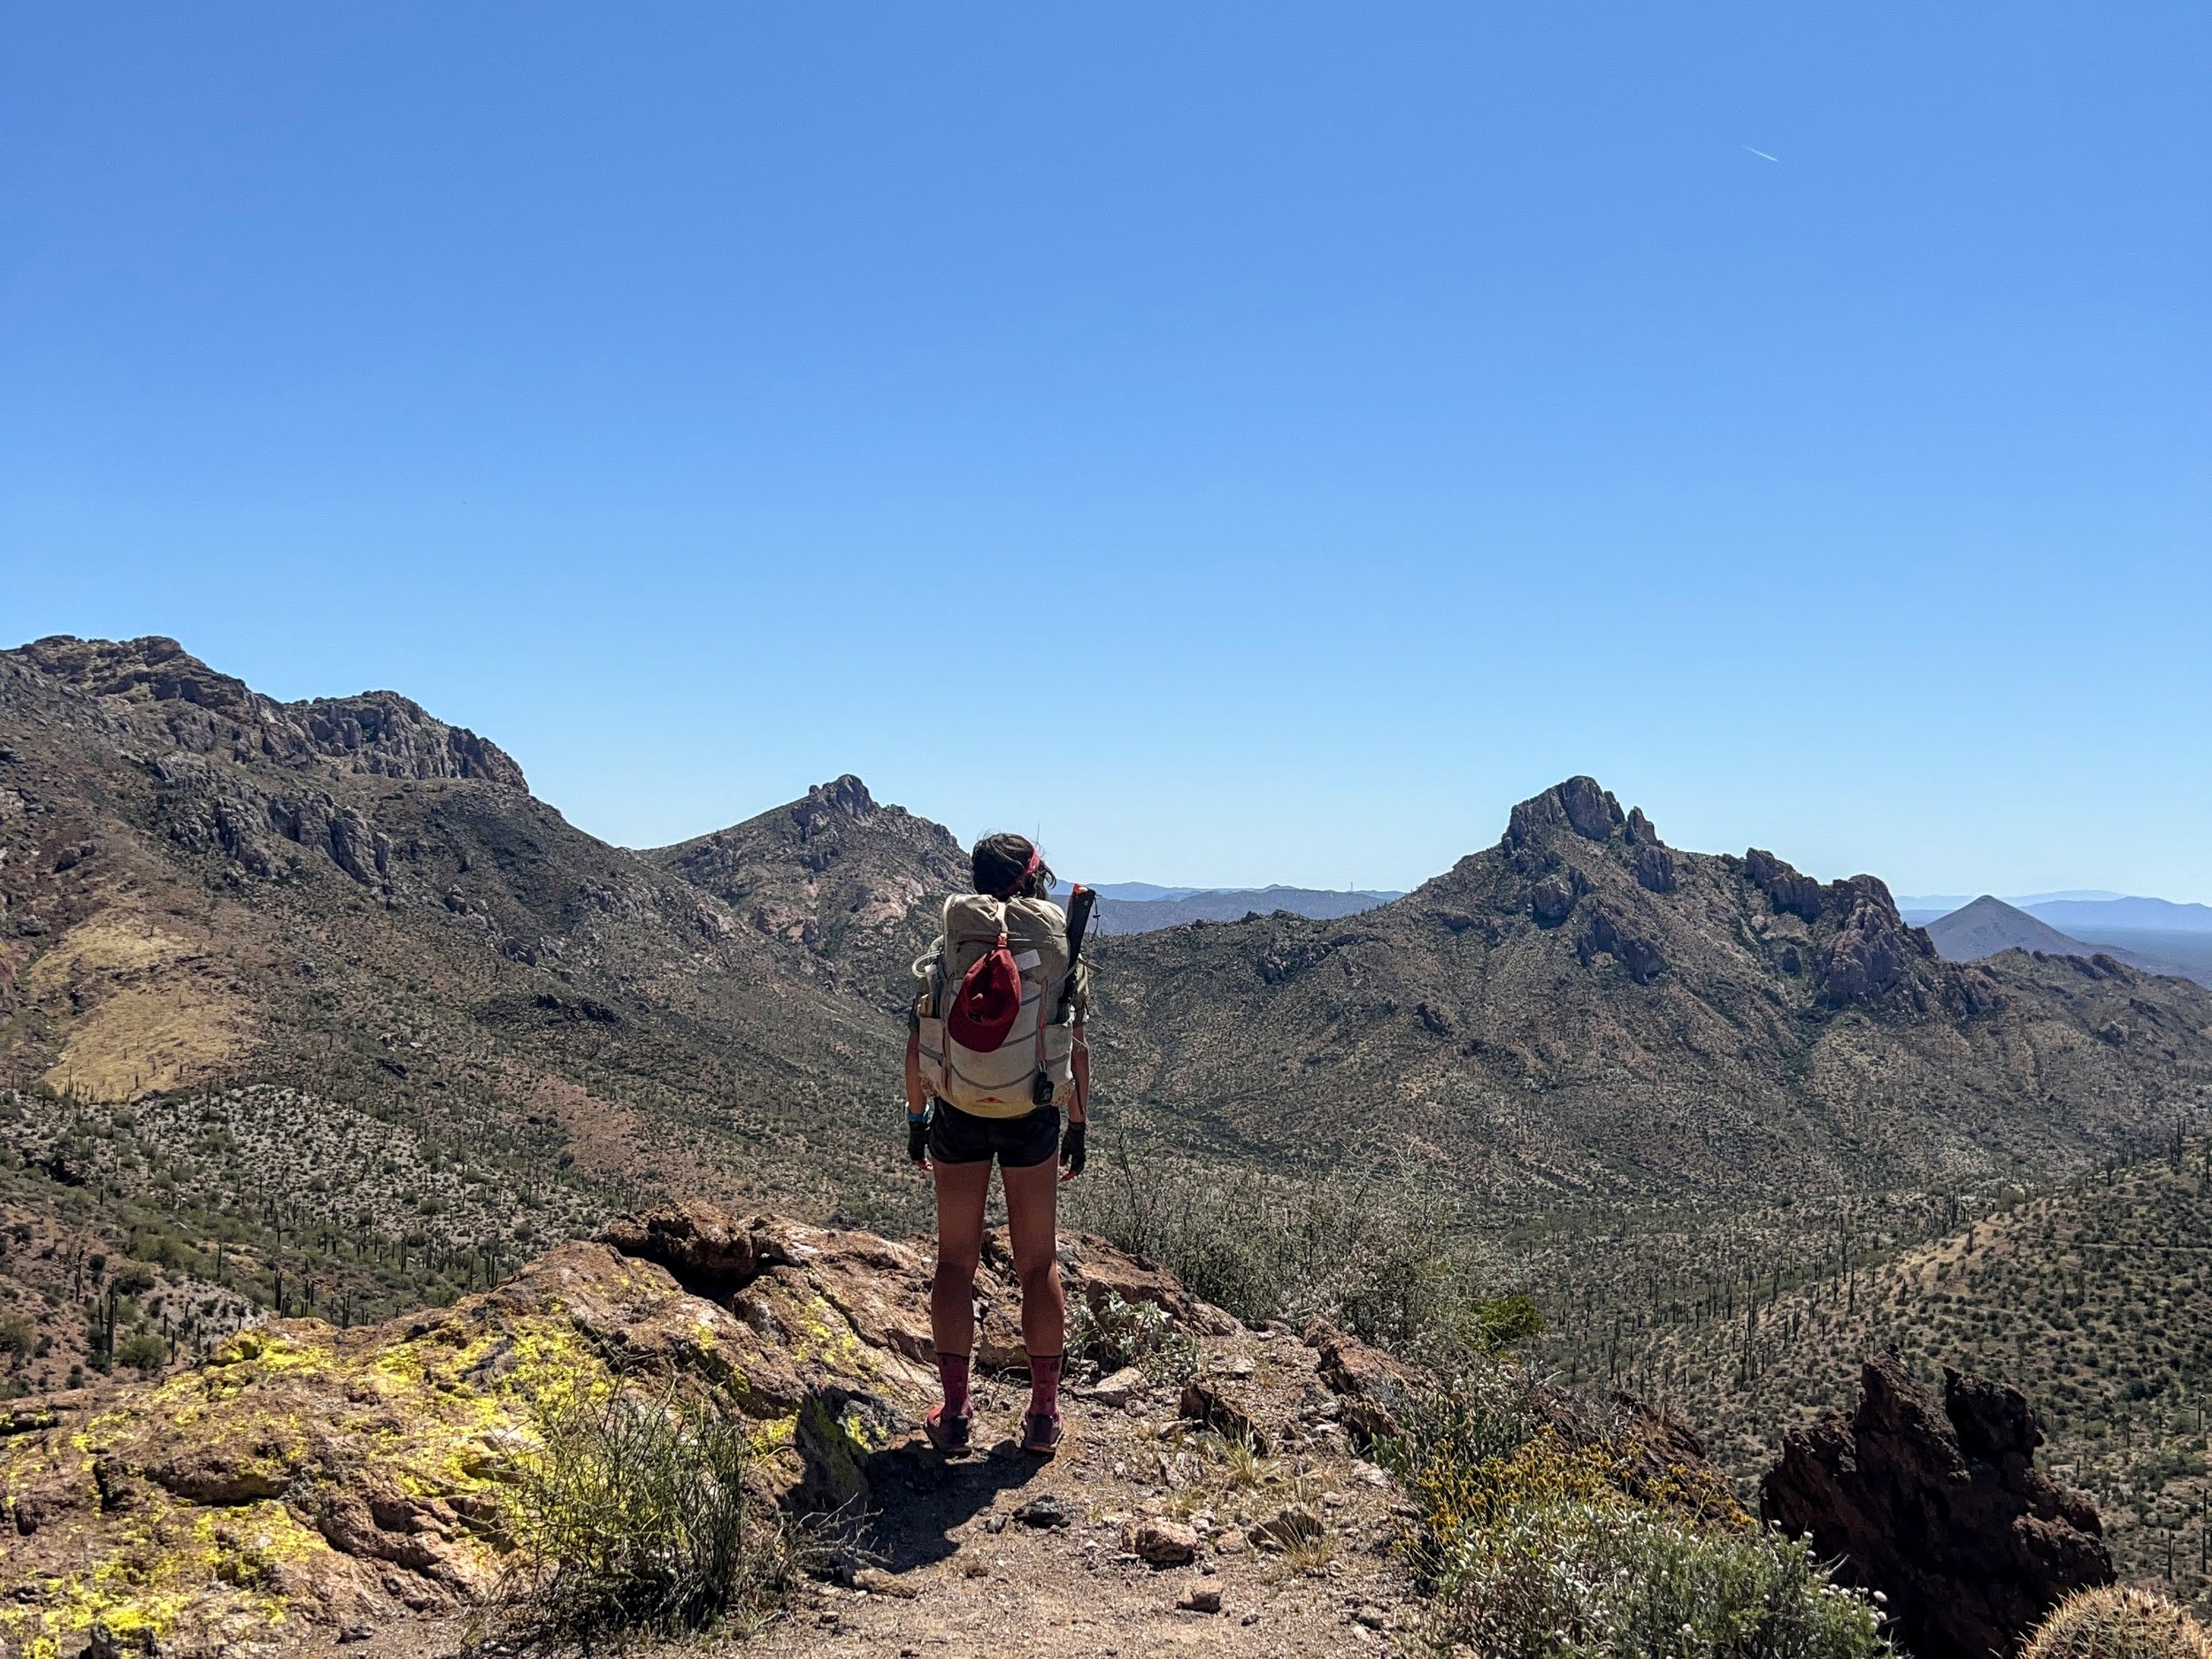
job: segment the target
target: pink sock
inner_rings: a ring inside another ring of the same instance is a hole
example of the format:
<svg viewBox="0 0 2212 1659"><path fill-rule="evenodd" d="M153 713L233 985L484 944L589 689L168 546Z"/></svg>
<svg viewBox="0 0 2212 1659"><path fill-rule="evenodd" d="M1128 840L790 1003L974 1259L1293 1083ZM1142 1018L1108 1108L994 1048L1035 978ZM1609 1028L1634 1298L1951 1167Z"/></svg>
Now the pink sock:
<svg viewBox="0 0 2212 1659"><path fill-rule="evenodd" d="M1032 1355L1029 1361L1032 1396L1029 1409L1032 1415L1057 1415L1059 1386L1064 1362L1064 1355L1042 1356Z"/></svg>
<svg viewBox="0 0 2212 1659"><path fill-rule="evenodd" d="M970 1356L940 1353L936 1358L944 1395L946 1416L964 1417L970 1414Z"/></svg>

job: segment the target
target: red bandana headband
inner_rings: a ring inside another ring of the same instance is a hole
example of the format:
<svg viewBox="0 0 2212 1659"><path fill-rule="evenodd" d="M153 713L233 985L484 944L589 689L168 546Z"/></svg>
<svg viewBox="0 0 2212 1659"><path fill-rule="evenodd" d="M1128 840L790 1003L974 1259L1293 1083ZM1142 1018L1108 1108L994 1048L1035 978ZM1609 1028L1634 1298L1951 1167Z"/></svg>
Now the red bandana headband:
<svg viewBox="0 0 2212 1659"><path fill-rule="evenodd" d="M1025 887L1042 866L1041 851L1033 845L1026 864L1020 876L1002 893L994 890L993 896L1004 900L1010 899Z"/></svg>

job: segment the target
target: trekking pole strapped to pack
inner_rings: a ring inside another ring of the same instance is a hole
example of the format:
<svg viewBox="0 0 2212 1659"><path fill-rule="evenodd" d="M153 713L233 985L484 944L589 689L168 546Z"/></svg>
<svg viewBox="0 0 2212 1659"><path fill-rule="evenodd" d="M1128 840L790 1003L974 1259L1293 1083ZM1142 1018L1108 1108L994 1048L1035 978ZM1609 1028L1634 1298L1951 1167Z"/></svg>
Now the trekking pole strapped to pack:
<svg viewBox="0 0 2212 1659"><path fill-rule="evenodd" d="M1067 909L1067 933L1069 949L1069 969L1065 977L1055 1016L1055 1023L1072 1031L1079 984L1082 978L1081 951L1097 896L1092 890L1079 884L1072 887ZM1033 1087L1033 1102L1039 1107L1052 1105L1056 1094L1056 1079L1047 1070L1041 1068ZM1071 1064L1068 1081L1072 1081Z"/></svg>

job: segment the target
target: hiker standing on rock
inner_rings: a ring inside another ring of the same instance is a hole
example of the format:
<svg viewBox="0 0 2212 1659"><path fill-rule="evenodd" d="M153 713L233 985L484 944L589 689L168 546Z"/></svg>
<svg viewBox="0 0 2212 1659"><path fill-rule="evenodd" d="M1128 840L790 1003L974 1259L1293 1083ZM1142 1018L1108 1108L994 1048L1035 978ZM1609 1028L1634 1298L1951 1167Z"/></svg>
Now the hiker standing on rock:
<svg viewBox="0 0 2212 1659"><path fill-rule="evenodd" d="M939 1248L932 1294L933 1337L945 1397L923 1425L933 1444L948 1452L966 1447L971 1432L970 1367L974 1339L973 1280L979 1263L993 1159L1002 1171L1033 1388L1020 1441L1025 1450L1049 1456L1063 1437L1058 1391L1064 1358L1065 1306L1056 1265L1056 1188L1083 1172L1089 1081L1085 1032L1088 973L1079 956L1094 895L1076 887L1067 913L1050 900L1053 875L1029 839L1008 833L979 841L971 856L974 893L949 897L936 948L914 966L918 983L905 1060L909 1157L934 1176Z"/></svg>

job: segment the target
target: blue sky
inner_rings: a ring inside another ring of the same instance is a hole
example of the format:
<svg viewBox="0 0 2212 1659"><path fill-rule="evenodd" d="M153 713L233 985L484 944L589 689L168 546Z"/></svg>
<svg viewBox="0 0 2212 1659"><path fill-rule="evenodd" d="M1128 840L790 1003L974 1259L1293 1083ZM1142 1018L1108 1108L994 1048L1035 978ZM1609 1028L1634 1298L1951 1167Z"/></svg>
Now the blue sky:
<svg viewBox="0 0 2212 1659"><path fill-rule="evenodd" d="M1871 869L1909 893L2100 887L2212 900L2212 15L2200 5L1300 5L0 6L0 636L161 633L280 696L394 687L506 745L572 820L634 845L704 832L846 771L961 831L1039 830L1062 872L1092 879L1408 886L1497 836L1511 801L1589 771L1688 848L1770 847L1823 877Z"/></svg>

